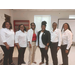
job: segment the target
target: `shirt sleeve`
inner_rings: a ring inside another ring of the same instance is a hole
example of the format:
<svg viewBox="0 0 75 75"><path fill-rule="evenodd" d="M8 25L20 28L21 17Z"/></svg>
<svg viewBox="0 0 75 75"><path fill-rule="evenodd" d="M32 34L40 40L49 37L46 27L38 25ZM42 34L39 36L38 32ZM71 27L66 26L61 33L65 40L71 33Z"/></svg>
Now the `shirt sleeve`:
<svg viewBox="0 0 75 75"><path fill-rule="evenodd" d="M6 42L8 41L6 41L5 32L3 28L1 31L1 40L3 43Z"/></svg>
<svg viewBox="0 0 75 75"><path fill-rule="evenodd" d="M18 39L19 37L17 31L15 34L15 43L19 43Z"/></svg>
<svg viewBox="0 0 75 75"><path fill-rule="evenodd" d="M59 30L59 36L58 37L59 41L58 42L58 46L61 46L62 37L61 36L61 30Z"/></svg>
<svg viewBox="0 0 75 75"><path fill-rule="evenodd" d="M28 43L27 32L26 33L26 42L28 46Z"/></svg>
<svg viewBox="0 0 75 75"><path fill-rule="evenodd" d="M38 31L37 33L36 42L36 46L38 46Z"/></svg>
<svg viewBox="0 0 75 75"><path fill-rule="evenodd" d="M72 42L72 33L70 31L67 36L68 38L68 44L66 49L69 50L70 46L71 48Z"/></svg>
<svg viewBox="0 0 75 75"><path fill-rule="evenodd" d="M30 31L27 32L27 38L29 42L30 40Z"/></svg>
<svg viewBox="0 0 75 75"><path fill-rule="evenodd" d="M48 43L50 43L51 36L50 38L50 32L48 30Z"/></svg>

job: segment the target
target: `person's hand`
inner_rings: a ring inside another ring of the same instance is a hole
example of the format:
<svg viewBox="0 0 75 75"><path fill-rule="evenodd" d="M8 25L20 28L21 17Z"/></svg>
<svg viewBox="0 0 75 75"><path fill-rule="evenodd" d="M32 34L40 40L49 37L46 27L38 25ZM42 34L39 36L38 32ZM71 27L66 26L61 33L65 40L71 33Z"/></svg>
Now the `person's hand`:
<svg viewBox="0 0 75 75"><path fill-rule="evenodd" d="M9 51L9 45L6 45L6 47Z"/></svg>
<svg viewBox="0 0 75 75"><path fill-rule="evenodd" d="M29 44L30 49L31 48L31 44Z"/></svg>
<svg viewBox="0 0 75 75"><path fill-rule="evenodd" d="M39 47L38 45L37 47Z"/></svg>
<svg viewBox="0 0 75 75"><path fill-rule="evenodd" d="M45 50L48 50L48 47L46 45Z"/></svg>
<svg viewBox="0 0 75 75"><path fill-rule="evenodd" d="M61 47L57 47L57 52L60 48Z"/></svg>
<svg viewBox="0 0 75 75"><path fill-rule="evenodd" d="M20 49L20 46L18 44L18 49Z"/></svg>
<svg viewBox="0 0 75 75"><path fill-rule="evenodd" d="M65 50L66 53L68 53L68 50Z"/></svg>

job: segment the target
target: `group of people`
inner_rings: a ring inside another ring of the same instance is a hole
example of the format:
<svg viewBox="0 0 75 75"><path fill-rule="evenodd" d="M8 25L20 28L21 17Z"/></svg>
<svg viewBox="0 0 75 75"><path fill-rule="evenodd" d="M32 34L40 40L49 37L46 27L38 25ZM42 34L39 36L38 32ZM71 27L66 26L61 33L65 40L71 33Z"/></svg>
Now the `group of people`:
<svg viewBox="0 0 75 75"><path fill-rule="evenodd" d="M12 24L9 22L7 21L3 23L2 28L0 31L0 45L4 53L4 60L3 64L5 65L9 64L10 65L14 65L12 57L13 55L14 48L15 44L18 50L18 65L20 65L24 63L25 64L27 63L24 60L24 54L26 50L27 46L28 47L29 53L29 60L28 64L31 65L33 63L37 64L36 63L35 58L35 52L37 47L39 47L41 54L41 62L38 64L40 65L44 64L44 59L46 59L46 65L50 64L48 62L49 58L48 60L48 53L47 55L49 47L50 47L53 63L53 65L58 65L57 53L59 49L61 49L63 62L62 65L68 65L68 56L72 43L72 32L68 23L64 23L61 30L59 29L57 29L57 23L55 22L53 22L52 26L52 30L51 32L47 30L46 31L46 26L47 22L46 21L42 21L41 24L41 30L39 31L36 30L36 26L34 22L31 23L31 28L27 31L25 26L22 24L19 25L19 29L15 34L12 28ZM8 60L9 58L9 62Z"/></svg>

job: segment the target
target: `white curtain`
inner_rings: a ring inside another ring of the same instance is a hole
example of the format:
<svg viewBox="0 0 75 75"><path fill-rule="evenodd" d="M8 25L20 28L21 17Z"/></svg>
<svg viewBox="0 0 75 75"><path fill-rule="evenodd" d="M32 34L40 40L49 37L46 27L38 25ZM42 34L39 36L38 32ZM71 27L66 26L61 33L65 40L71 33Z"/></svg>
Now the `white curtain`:
<svg viewBox="0 0 75 75"><path fill-rule="evenodd" d="M42 21L46 21L47 23L46 30L50 30L49 31L52 29L51 22L51 16L49 15L35 15L34 17L34 21L36 25L36 28L38 31L41 30L41 23Z"/></svg>

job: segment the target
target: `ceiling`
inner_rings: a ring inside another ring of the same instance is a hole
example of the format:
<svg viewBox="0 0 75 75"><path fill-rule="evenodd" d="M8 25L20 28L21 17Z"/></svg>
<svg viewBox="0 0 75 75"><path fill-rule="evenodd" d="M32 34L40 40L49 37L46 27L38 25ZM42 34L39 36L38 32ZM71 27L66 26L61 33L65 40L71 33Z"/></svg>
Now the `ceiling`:
<svg viewBox="0 0 75 75"><path fill-rule="evenodd" d="M75 11L75 9L13 9L11 10L18 11L36 11L34 12L39 11L43 11L41 12L45 11L43 12L48 11L70 11L68 12L72 11L71 12Z"/></svg>

